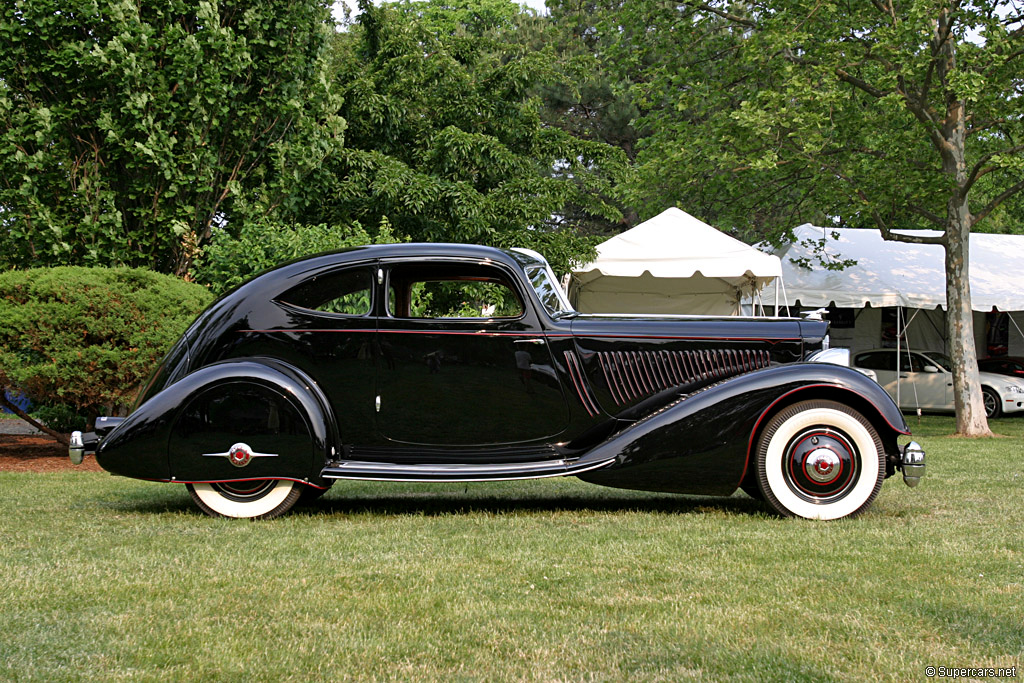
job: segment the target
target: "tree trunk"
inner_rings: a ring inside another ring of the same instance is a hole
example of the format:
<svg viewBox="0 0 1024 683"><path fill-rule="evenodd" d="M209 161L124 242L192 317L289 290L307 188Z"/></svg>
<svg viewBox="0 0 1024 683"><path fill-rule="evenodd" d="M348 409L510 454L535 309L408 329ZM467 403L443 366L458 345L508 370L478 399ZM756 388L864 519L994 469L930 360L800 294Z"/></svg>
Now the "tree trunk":
<svg viewBox="0 0 1024 683"><path fill-rule="evenodd" d="M946 285L946 329L953 369L953 390L956 415L956 434L964 436L991 436L984 407L977 360L969 279L969 252L970 216L966 200L958 202L954 207L955 200L950 202L949 224L946 230L945 251Z"/></svg>
<svg viewBox="0 0 1024 683"><path fill-rule="evenodd" d="M941 82L947 85L945 92L946 114L937 133L941 138L937 145L942 161L943 172L953 180L950 198L948 202L943 244L945 252L946 286L946 329L953 369L953 388L957 436L991 436L984 407L977 360L969 279L969 263L970 229L973 222L969 207L969 189L966 159L967 128L966 123L967 102L950 86L957 69L956 40L952 30L952 13L947 7L939 13L932 42L933 53L936 57L936 72Z"/></svg>
<svg viewBox="0 0 1024 683"><path fill-rule="evenodd" d="M37 429L41 431L65 446L70 444L69 435L63 434L51 429L33 418L11 402L7 401L4 395L2 386L0 386L0 406L4 407Z"/></svg>

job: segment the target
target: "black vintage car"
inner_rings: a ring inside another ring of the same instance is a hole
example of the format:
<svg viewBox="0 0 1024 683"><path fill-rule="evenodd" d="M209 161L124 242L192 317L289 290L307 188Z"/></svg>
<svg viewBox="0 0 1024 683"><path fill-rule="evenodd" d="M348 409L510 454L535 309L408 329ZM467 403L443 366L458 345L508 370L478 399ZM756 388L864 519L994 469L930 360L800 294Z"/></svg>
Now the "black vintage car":
<svg viewBox="0 0 1024 683"><path fill-rule="evenodd" d="M316 496L341 479L453 482L573 476L602 485L653 491L729 496L740 487L784 516L832 519L862 512L897 469L912 486L924 474L924 453L913 441L901 448L897 437L910 434L901 413L881 387L853 369L799 361L822 346L827 324L799 319L582 315L571 309L545 260L538 253L461 245L403 244L359 248L295 261L263 273L218 300L192 324L142 390L135 410L125 419L99 418L95 432L73 435L72 461L92 451L103 468L117 475L186 485L197 505L211 515L251 518L280 516L304 496Z"/></svg>

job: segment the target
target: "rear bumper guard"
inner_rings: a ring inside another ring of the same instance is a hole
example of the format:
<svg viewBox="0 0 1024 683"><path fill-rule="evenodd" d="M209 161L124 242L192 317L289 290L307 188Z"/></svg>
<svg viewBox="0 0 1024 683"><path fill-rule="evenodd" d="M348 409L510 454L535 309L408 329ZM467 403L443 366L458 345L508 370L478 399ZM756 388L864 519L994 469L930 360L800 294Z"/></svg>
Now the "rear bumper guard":
<svg viewBox="0 0 1024 683"><path fill-rule="evenodd" d="M77 465L82 463L86 455L93 455L102 439L111 431L123 422L125 418L117 417L98 417L93 432L87 432L75 431L71 434L69 446L69 458L72 464Z"/></svg>

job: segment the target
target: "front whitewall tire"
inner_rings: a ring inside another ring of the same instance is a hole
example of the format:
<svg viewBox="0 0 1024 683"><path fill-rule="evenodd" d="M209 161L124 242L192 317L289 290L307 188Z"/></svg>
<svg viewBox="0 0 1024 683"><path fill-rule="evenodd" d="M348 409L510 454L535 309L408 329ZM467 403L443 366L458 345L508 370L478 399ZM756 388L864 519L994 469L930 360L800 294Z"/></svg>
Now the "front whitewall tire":
<svg viewBox="0 0 1024 683"><path fill-rule="evenodd" d="M880 491L885 471L884 450L876 430L860 413L842 404L830 401L817 400L798 403L784 409L770 419L761 435L757 452L757 481L766 501L781 515L823 520L831 520L858 514L868 507Z"/></svg>

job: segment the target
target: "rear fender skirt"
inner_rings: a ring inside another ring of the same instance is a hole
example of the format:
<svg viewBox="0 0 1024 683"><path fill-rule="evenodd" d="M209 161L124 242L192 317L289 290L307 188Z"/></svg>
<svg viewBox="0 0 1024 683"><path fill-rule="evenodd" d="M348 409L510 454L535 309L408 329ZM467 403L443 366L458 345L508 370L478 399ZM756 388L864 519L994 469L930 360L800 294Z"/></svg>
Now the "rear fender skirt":
<svg viewBox="0 0 1024 683"><path fill-rule="evenodd" d="M731 494L743 479L759 427L767 416L791 403L805 399L825 396L855 406L876 426L885 443L895 445L895 436L910 433L903 417L891 399L880 386L860 373L845 367L818 363L803 363L769 368L734 377L687 396L623 430L588 452L584 459L616 457L615 465L580 475L586 481L615 487L680 493Z"/></svg>
<svg viewBox="0 0 1024 683"><path fill-rule="evenodd" d="M259 478L292 479L325 486L318 473L332 456L338 441L335 422L322 391L310 378L296 368L275 359L258 357L214 363L191 373L148 400L99 443L96 456L102 468L122 476L161 481L237 481ZM228 456L234 445L245 444L255 457L233 459Z"/></svg>

